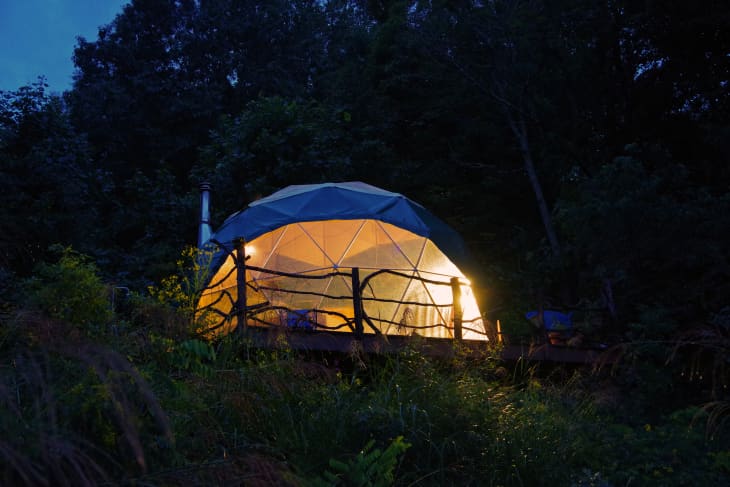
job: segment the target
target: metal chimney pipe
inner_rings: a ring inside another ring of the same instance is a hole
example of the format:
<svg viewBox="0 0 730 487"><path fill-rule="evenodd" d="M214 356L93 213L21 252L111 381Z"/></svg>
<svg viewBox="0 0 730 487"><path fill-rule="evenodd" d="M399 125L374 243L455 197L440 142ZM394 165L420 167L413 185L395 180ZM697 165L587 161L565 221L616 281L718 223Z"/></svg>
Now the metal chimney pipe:
<svg viewBox="0 0 730 487"><path fill-rule="evenodd" d="M199 184L200 194L200 218L198 236L198 248L202 249L204 244L209 240L211 235L210 216L210 193L211 185L207 182L203 182Z"/></svg>

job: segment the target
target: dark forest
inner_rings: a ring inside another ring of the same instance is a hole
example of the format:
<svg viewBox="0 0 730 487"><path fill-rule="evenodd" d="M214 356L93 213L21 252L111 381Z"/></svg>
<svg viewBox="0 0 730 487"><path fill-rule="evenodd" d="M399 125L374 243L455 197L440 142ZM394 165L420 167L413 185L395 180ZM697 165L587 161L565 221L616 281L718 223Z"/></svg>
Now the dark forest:
<svg viewBox="0 0 730 487"><path fill-rule="evenodd" d="M5 190L0 216L0 481L9 485L564 485L568 486L721 485L730 481L730 187L730 3L722 1L534 0L438 1L356 0L134 0L93 39L77 38L73 88L50 94L44 80L0 94L0 179ZM358 180L407 195L460 232L477 264L475 276L486 320L499 322L512 343L539 340L524 313L537 308L573 312L582 336L613 351L613 363L579 367L501 361L498 349L478 358L460 354L435 360L413 350L390 356L308 354L285 347L263 351L240 339L207 340L193 332L195 286L188 273L198 225L199 183L212 184L212 227L251 202L288 185Z"/></svg>

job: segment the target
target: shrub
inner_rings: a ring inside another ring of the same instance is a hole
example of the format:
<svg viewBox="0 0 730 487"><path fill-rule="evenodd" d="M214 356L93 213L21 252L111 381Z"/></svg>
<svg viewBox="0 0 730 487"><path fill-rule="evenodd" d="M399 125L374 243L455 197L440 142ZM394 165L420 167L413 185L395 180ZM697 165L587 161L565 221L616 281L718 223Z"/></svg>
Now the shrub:
<svg viewBox="0 0 730 487"><path fill-rule="evenodd" d="M181 257L176 263L177 269L175 273L163 279L159 286L150 286L148 289L153 298L159 303L174 308L183 322L187 324L188 332L202 334L206 328L206 316L196 316L197 306L202 292L211 276L211 263L214 253L209 250L201 250L194 247L186 247L182 252Z"/></svg>
<svg viewBox="0 0 730 487"><path fill-rule="evenodd" d="M58 262L51 264L42 262L35 268L33 276L24 283L27 303L32 307L41 311L53 318L65 321L81 327L88 332L92 332L110 321L112 314L108 288L99 277L97 268L88 257L69 249L55 246L50 251L61 253Z"/></svg>

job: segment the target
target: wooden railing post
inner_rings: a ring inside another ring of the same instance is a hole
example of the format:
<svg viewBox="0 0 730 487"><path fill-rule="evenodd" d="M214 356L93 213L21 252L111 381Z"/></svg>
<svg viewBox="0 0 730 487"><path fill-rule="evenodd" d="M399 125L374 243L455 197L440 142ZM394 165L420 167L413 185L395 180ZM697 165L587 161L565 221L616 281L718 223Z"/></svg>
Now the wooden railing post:
<svg viewBox="0 0 730 487"><path fill-rule="evenodd" d="M362 304L360 283L359 268L352 268L352 282L353 304L354 315L355 335L357 340L362 339L364 334L363 319L363 313Z"/></svg>
<svg viewBox="0 0 730 487"><path fill-rule="evenodd" d="M452 290L453 304L452 303L453 311L454 333L454 338L458 340L462 340L462 329L463 311L461 301L461 289L459 279L458 277L453 277L450 281Z"/></svg>
<svg viewBox="0 0 730 487"><path fill-rule="evenodd" d="M236 274L237 292L236 309L237 325L236 329L239 334L243 334L247 328L247 305L246 282L246 261L248 258L245 252L245 240L242 236L235 240L236 249L235 260L237 276Z"/></svg>

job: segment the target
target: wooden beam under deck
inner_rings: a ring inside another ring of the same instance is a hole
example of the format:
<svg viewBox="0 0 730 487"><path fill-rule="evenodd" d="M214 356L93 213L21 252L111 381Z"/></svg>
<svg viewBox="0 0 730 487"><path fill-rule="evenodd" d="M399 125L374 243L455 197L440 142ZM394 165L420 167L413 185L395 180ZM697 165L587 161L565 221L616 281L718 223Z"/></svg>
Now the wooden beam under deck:
<svg viewBox="0 0 730 487"><path fill-rule="evenodd" d="M460 353L475 357L493 354L495 346L491 342L471 340L462 340L458 342L452 339L415 336L390 336L366 334L359 340L354 333L317 331L289 330L274 328L249 328L247 334L254 346L271 349L287 347L296 350L348 353L360 351L367 353L397 353L408 348L416 350L428 356L449 357ZM520 360L576 364L592 364L602 361L608 364L612 362L605 351L593 349L578 348L546 344L536 345L506 345L501 347L500 355L503 360L508 361Z"/></svg>

